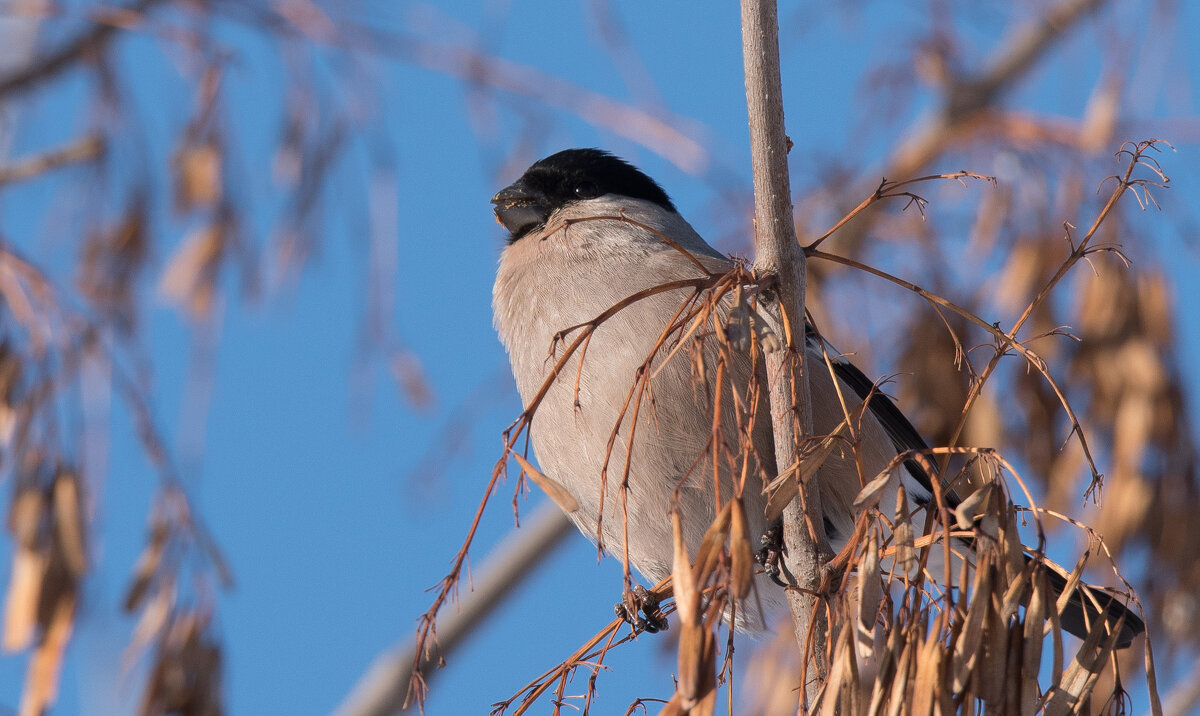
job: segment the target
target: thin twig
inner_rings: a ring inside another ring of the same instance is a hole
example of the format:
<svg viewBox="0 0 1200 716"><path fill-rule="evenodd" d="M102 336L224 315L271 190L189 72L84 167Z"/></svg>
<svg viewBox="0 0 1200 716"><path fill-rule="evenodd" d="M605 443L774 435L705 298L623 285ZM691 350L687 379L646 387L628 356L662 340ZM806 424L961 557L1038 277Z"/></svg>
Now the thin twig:
<svg viewBox="0 0 1200 716"><path fill-rule="evenodd" d="M1003 356L1010 350L1017 352L1046 380L1059 400L1072 424L1072 429L1080 443L1093 474L1098 472L1079 419L1056 380L1050 373L1044 360L1023 342L1015 340L1011 334L1003 331L995 324L989 323L977 315L943 297L912 283L876 268L848 258L816 250L807 251L809 257L839 263L877 276L913 292L927 301L936 311L944 308L964 318L992 335L996 342L996 351ZM974 385L982 385L983 375L975 379Z"/></svg>
<svg viewBox="0 0 1200 716"><path fill-rule="evenodd" d="M110 23L98 23L91 26L77 37L60 48L37 59L31 64L4 77L0 77L0 99L7 99L8 95L18 93L32 88L43 81L75 66L80 62L104 50L106 46L122 28ZM132 14L137 15L143 14L163 0L139 0L119 12L126 15Z"/></svg>
<svg viewBox="0 0 1200 716"><path fill-rule="evenodd" d="M88 162L101 156L105 150L105 144L101 136L89 135L69 144L46 153L21 159L4 166L0 166L0 186L33 178L53 169L71 164Z"/></svg>
<svg viewBox="0 0 1200 716"><path fill-rule="evenodd" d="M1086 233L1059 268L1030 302L1011 330L1005 333L990 361L972 385L964 402L959 419L947 442L948 447L956 445L965 427L970 409L982 393L982 387L998 366L999 362L1010 346L1015 348L1021 345L1017 340L1018 333L1034 312L1047 298L1053 289L1074 265L1096 250L1090 246L1091 241L1126 190L1144 187L1150 180L1132 178L1132 174L1138 166L1146 166L1156 173L1164 186L1168 180L1153 159L1144 156L1148 150L1160 151L1157 146L1159 140L1152 139L1136 143L1126 143L1117 154L1118 158L1128 155L1128 165L1123 175L1117 179L1118 184ZM1073 431L1077 434L1092 472L1092 481L1086 493L1091 494L1102 485L1102 475L1096 467L1079 421L1059 390L1051 379L1052 385L1070 416ZM1042 366L1034 365L1049 379L1049 373ZM942 468L947 463L943 459Z"/></svg>

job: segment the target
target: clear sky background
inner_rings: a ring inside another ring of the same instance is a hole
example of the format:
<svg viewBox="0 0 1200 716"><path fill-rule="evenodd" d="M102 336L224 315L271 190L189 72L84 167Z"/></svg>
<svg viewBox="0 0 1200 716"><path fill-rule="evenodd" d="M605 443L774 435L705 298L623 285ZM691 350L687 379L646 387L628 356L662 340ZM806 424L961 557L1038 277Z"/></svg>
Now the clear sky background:
<svg viewBox="0 0 1200 716"><path fill-rule="evenodd" d="M237 585L218 595L216 625L225 648L228 707L232 714L324 714L335 707L378 653L408 638L460 543L500 450L500 433L521 409L491 324L490 291L503 237L487 199L521 171L502 162L522 133L524 107L540 119L524 157L530 160L570 146L600 146L627 157L661 182L696 228L726 250L745 250L719 188L748 188L750 174L737 3L619 2L613 5L654 89L630 87L606 50L588 2L454 2L359 3L355 12L363 21L433 42L464 43L626 103L656 97L711 154L710 171L694 174L574 113L528 97L496 92L492 116L476 115L464 82L390 51L364 53L372 88L362 114L368 140L354 144L331 170L320 242L300 276L247 297L235 272L226 275L215 338L198 340L188 318L147 284L143 342L153 368L153 408L201 513L232 567ZM928 27L925 3L783 3L784 84L795 188L815 187L826 157L865 157L864 177L896 136L858 131L887 107L871 103L862 72L890 60L907 63L912 44ZM593 546L576 535L436 677L428 707L430 714L481 713L563 658L610 619L622 582L614 560L597 564ZM98 480L98 568L85 587L82 620L66 663L59 714L128 713L141 673L121 660L134 623L119 611L129 572L145 540L147 509L156 478L136 441L127 411L112 409L107 473ZM232 22L218 34L237 53L224 82L245 183L236 188L253 211L255 239L264 243L282 208L269 170L280 125L282 63L272 44ZM419 363L433 400L424 408L407 399L382 359L364 349L365 284L370 264L388 266L387 256L370 255L363 167L395 172L381 203L394 209L395 295L386 318L392 339ZM138 103L150 155L143 166L117 158L113 174L147 171L166 182L168 128L184 118L192 99L156 39L134 34L121 41L120 59ZM1107 38L1114 32L1148 33L1144 14L1133 4L1111 20L1085 24L1056 51L1075 58L1018 86L1013 100L1045 114L1079 117L1092 89ZM88 208L73 201L72 187L90 175L67 172L0 195L0 231L25 251L64 271L62 231L88 225ZM668 640L652 637L609 654L596 713L621 713L636 696L669 697L674 656ZM1180 67L1176 100L1130 110L1139 119L1197 116L1200 5L1182 2L1174 36L1146 36L1143 49L1167 42L1169 62ZM11 157L73 137L89 120L64 114L78 100L82 80L36 96L21 109ZM1193 316L1200 305L1195 229L1153 217L1177 280L1179 316ZM1174 180L1172 199L1200 209L1198 132L1192 124L1163 165ZM511 483L496 496L473 551L475 565L512 526ZM991 47L1010 26L1002 3L984 3L967 18L980 47ZM15 708L27 658L0 657L0 704ZM1200 331L1193 321L1178 325L1192 350L1200 346ZM213 387L206 400L190 389L199 376ZM11 545L0 548L0 574L8 574ZM154 265L163 267L171 252L160 247ZM521 505L527 511L543 499L535 493Z"/></svg>

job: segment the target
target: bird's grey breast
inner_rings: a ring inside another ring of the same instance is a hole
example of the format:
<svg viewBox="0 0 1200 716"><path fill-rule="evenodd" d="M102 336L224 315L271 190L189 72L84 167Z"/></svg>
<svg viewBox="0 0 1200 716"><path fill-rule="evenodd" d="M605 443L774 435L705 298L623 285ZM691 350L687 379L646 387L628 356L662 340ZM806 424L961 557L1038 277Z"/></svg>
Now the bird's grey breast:
<svg viewBox="0 0 1200 716"><path fill-rule="evenodd" d="M528 236L508 247L500 263L494 295L496 326L508 351L523 402L528 406L569 347L579 341L537 407L531 432L541 468L567 488L581 505L575 520L585 532L595 536L602 492L605 496L605 544L615 549L621 527L617 487L629 469L630 530L660 532L643 543L670 546L667 513L675 486L704 448L696 443L709 433L710 410L695 403L706 399L705 391L695 389L687 360L679 355L663 369L659 368L675 337L663 335L672 318L695 293L694 289L678 289L631 300L638 292L671 281L704 277L704 271L654 233L620 219L594 220L568 215L573 222L556 229L552 219L543 235ZM679 244L692 246L715 271L729 267L674 213L630 211L626 206L620 214L667 234ZM648 390L638 391L637 378L644 364L655 373ZM660 555L631 555L635 560L661 562ZM603 215L618 217L615 207L598 207ZM597 319L622 302L627 304L597 323ZM657 346L658 359L648 363Z"/></svg>

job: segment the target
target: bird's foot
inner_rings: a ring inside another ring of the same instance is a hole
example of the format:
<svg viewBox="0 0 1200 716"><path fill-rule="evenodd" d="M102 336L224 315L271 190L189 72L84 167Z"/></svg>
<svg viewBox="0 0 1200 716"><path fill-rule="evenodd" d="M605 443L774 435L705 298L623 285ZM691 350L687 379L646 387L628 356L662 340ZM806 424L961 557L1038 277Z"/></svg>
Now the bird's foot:
<svg viewBox="0 0 1200 716"><path fill-rule="evenodd" d="M633 630L655 633L669 628L668 622L660 607L660 599L651 593L643 586L637 585L631 590L626 591L623 597L623 601L616 604L613 609L619 618L632 626Z"/></svg>
<svg viewBox="0 0 1200 716"><path fill-rule="evenodd" d="M781 564L784 549L782 523L778 518L770 524L760 540L762 546L756 554L756 561L763 566L768 577L782 588L788 586L781 578L782 571Z"/></svg>

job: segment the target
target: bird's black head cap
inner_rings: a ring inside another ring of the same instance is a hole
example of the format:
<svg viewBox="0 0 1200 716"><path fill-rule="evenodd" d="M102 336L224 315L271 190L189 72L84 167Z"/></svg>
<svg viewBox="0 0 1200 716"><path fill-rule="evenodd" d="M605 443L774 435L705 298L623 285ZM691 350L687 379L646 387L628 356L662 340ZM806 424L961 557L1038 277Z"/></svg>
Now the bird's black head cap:
<svg viewBox="0 0 1200 716"><path fill-rule="evenodd" d="M544 225L553 212L571 203L611 194L650 201L670 211L675 211L675 207L666 193L655 181L629 163L603 150L591 148L581 148L561 151L536 162L518 180L495 195L492 199L498 221L508 229L513 241Z"/></svg>

